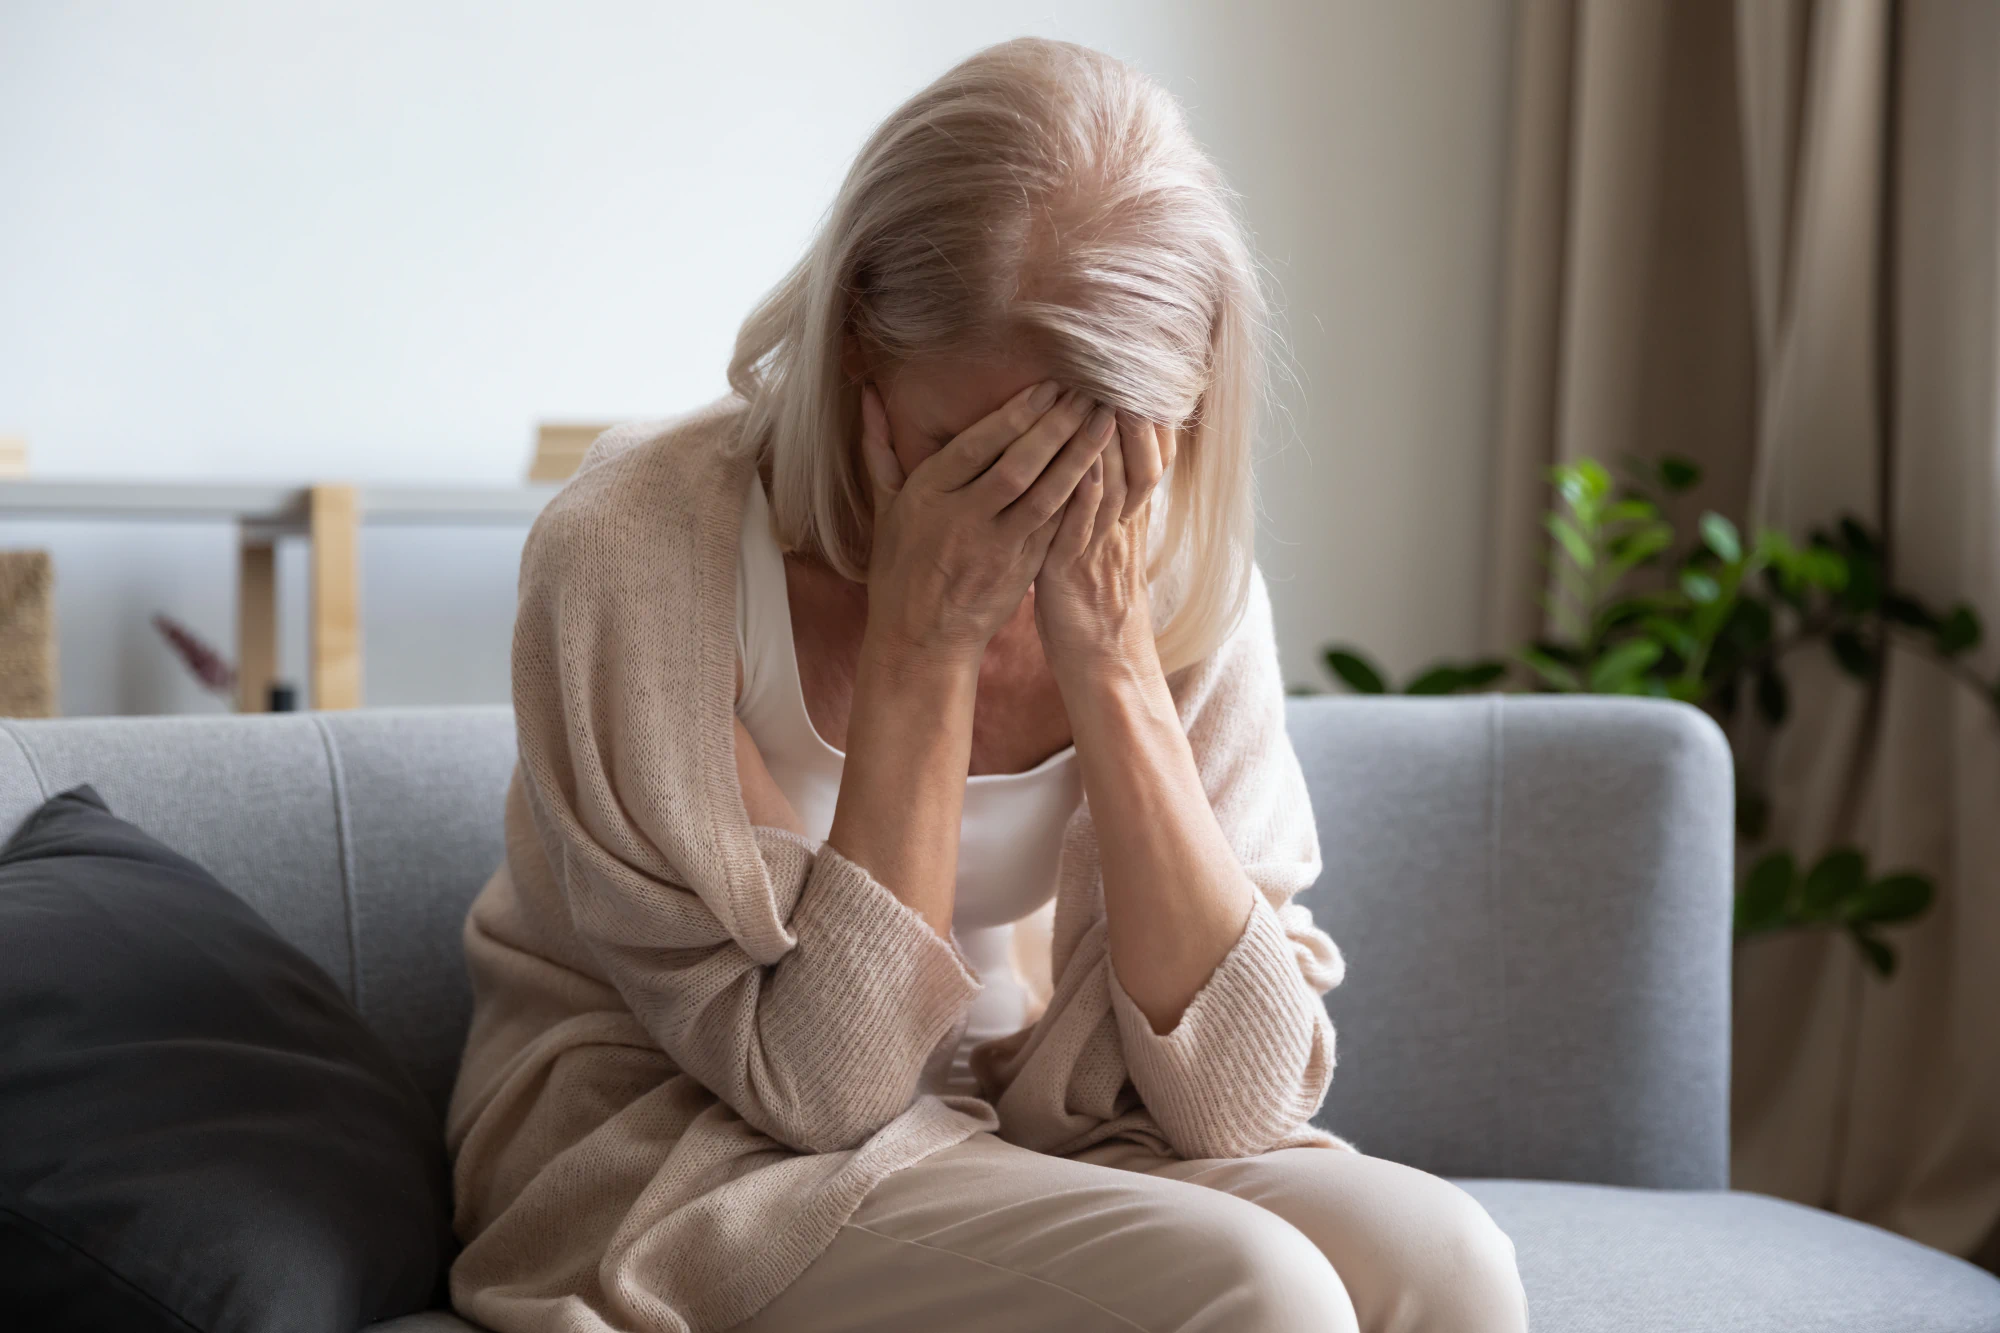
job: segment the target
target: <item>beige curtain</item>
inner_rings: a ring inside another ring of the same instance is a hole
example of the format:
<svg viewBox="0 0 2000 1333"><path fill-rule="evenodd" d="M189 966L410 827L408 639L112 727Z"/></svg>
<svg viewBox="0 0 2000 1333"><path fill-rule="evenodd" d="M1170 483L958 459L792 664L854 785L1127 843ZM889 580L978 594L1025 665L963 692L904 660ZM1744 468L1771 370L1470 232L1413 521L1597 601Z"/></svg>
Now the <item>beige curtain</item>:
<svg viewBox="0 0 2000 1333"><path fill-rule="evenodd" d="M1962 0L1519 0L1487 639L1499 649L1538 631L1545 468L1556 459L1682 453L1705 467L1701 504L1798 534L1851 510L1886 533L1898 581L1938 605L1969 600L2000 639L2000 449L1995 443L2000 263L2000 5ZM1806 855L1847 840L1867 847L1877 868L1921 868L1940 882L1938 907L1896 937L1903 965L1888 983L1866 974L1845 939L1786 935L1738 952L1734 1184L1838 1210L2000 1267L2000 732L1991 713L1917 655L1895 655L1874 687L1856 686L1810 654L1790 661L1794 716L1775 738L1741 735L1738 750L1775 798L1770 840ZM1989 677L2000 656L1989 641L1974 661Z"/></svg>

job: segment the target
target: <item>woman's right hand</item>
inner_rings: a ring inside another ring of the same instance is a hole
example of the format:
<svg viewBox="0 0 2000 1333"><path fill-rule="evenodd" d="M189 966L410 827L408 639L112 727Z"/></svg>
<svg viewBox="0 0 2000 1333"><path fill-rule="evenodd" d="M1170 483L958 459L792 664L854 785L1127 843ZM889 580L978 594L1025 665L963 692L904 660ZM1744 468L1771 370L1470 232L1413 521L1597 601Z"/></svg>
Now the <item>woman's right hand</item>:
<svg viewBox="0 0 2000 1333"><path fill-rule="evenodd" d="M887 414L873 384L863 386L862 450L873 489L875 523L868 577L868 634L893 651L974 664L1028 592L1059 526L1065 504L1105 447L1116 438L1115 415L1084 394L1046 382L1025 389L904 475L890 442Z"/></svg>

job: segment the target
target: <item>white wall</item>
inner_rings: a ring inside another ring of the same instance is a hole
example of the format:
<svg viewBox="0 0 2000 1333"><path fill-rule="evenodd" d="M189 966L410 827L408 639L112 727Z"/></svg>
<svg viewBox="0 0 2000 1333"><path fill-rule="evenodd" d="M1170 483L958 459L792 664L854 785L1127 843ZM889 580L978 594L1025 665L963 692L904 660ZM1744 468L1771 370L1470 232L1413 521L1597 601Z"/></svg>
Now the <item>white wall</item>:
<svg viewBox="0 0 2000 1333"><path fill-rule="evenodd" d="M732 4L197 1L65 3L0 2L0 434L27 435L37 476L510 481L521 475L536 420L661 415L716 396L737 320L796 256L865 132L904 96L977 46L1030 30L1091 43L1135 61L1175 89L1246 201L1286 313L1299 380L1262 470L1268 522L1264 549L1292 678L1313 679L1315 646L1333 636L1367 642L1398 667L1474 643L1493 327L1508 7L1478 0L1213 3L1098 0L983 7L859 0ZM209 708L144 624L160 608L227 645L233 628L232 537L225 528L6 523L0 543L55 549L66 713ZM502 699L518 534L369 534L363 566L368 698L376 704ZM288 616L287 666L302 662L302 625ZM282 570L295 608L302 574L294 552Z"/></svg>

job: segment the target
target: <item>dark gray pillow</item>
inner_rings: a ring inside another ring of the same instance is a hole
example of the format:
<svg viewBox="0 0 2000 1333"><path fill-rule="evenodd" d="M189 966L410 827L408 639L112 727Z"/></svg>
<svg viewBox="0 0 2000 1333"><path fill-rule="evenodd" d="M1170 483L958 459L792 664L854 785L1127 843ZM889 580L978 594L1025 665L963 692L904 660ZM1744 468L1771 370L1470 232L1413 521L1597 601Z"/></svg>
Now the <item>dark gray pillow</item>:
<svg viewBox="0 0 2000 1333"><path fill-rule="evenodd" d="M451 1254L449 1180L439 1129L423 1094L322 971L205 871L108 812L92 789L82 786L47 801L0 851L0 1324L8 1328L340 1333L431 1305Z"/></svg>

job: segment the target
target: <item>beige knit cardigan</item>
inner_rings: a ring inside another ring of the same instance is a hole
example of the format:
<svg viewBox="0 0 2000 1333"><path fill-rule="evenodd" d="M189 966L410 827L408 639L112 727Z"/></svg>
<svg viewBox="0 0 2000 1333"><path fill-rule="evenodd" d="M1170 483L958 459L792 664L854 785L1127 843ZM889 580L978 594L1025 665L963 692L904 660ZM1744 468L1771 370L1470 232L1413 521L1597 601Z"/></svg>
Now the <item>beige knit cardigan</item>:
<svg viewBox="0 0 2000 1333"><path fill-rule="evenodd" d="M462 1253L451 1275L459 1311L498 1331L716 1330L748 1318L801 1273L884 1176L985 1129L1030 1149L1061 1155L1116 1135L1189 1157L1251 1155L1285 1145L1345 1146L1310 1124L1332 1075L1335 1039L1319 997L1341 978L1341 956L1292 895L1315 881L1321 864L1307 789L1288 740L1267 595L1259 579L1242 622L1213 656L1169 680L1211 803L1258 895L1244 933L1168 1035L1157 1035L1114 978L1106 948L1098 852L1086 804L1065 828L1051 947L1052 998L1032 1028L978 1048L986 1099L917 1094L925 1059L952 1034L979 984L955 948L865 870L826 845L748 821L732 758L737 530L754 464L738 443L741 403L726 399L684 420L610 432L534 524L522 560L513 666L520 760L505 803L506 859L471 908L464 935L476 1007L449 1119Z"/></svg>

